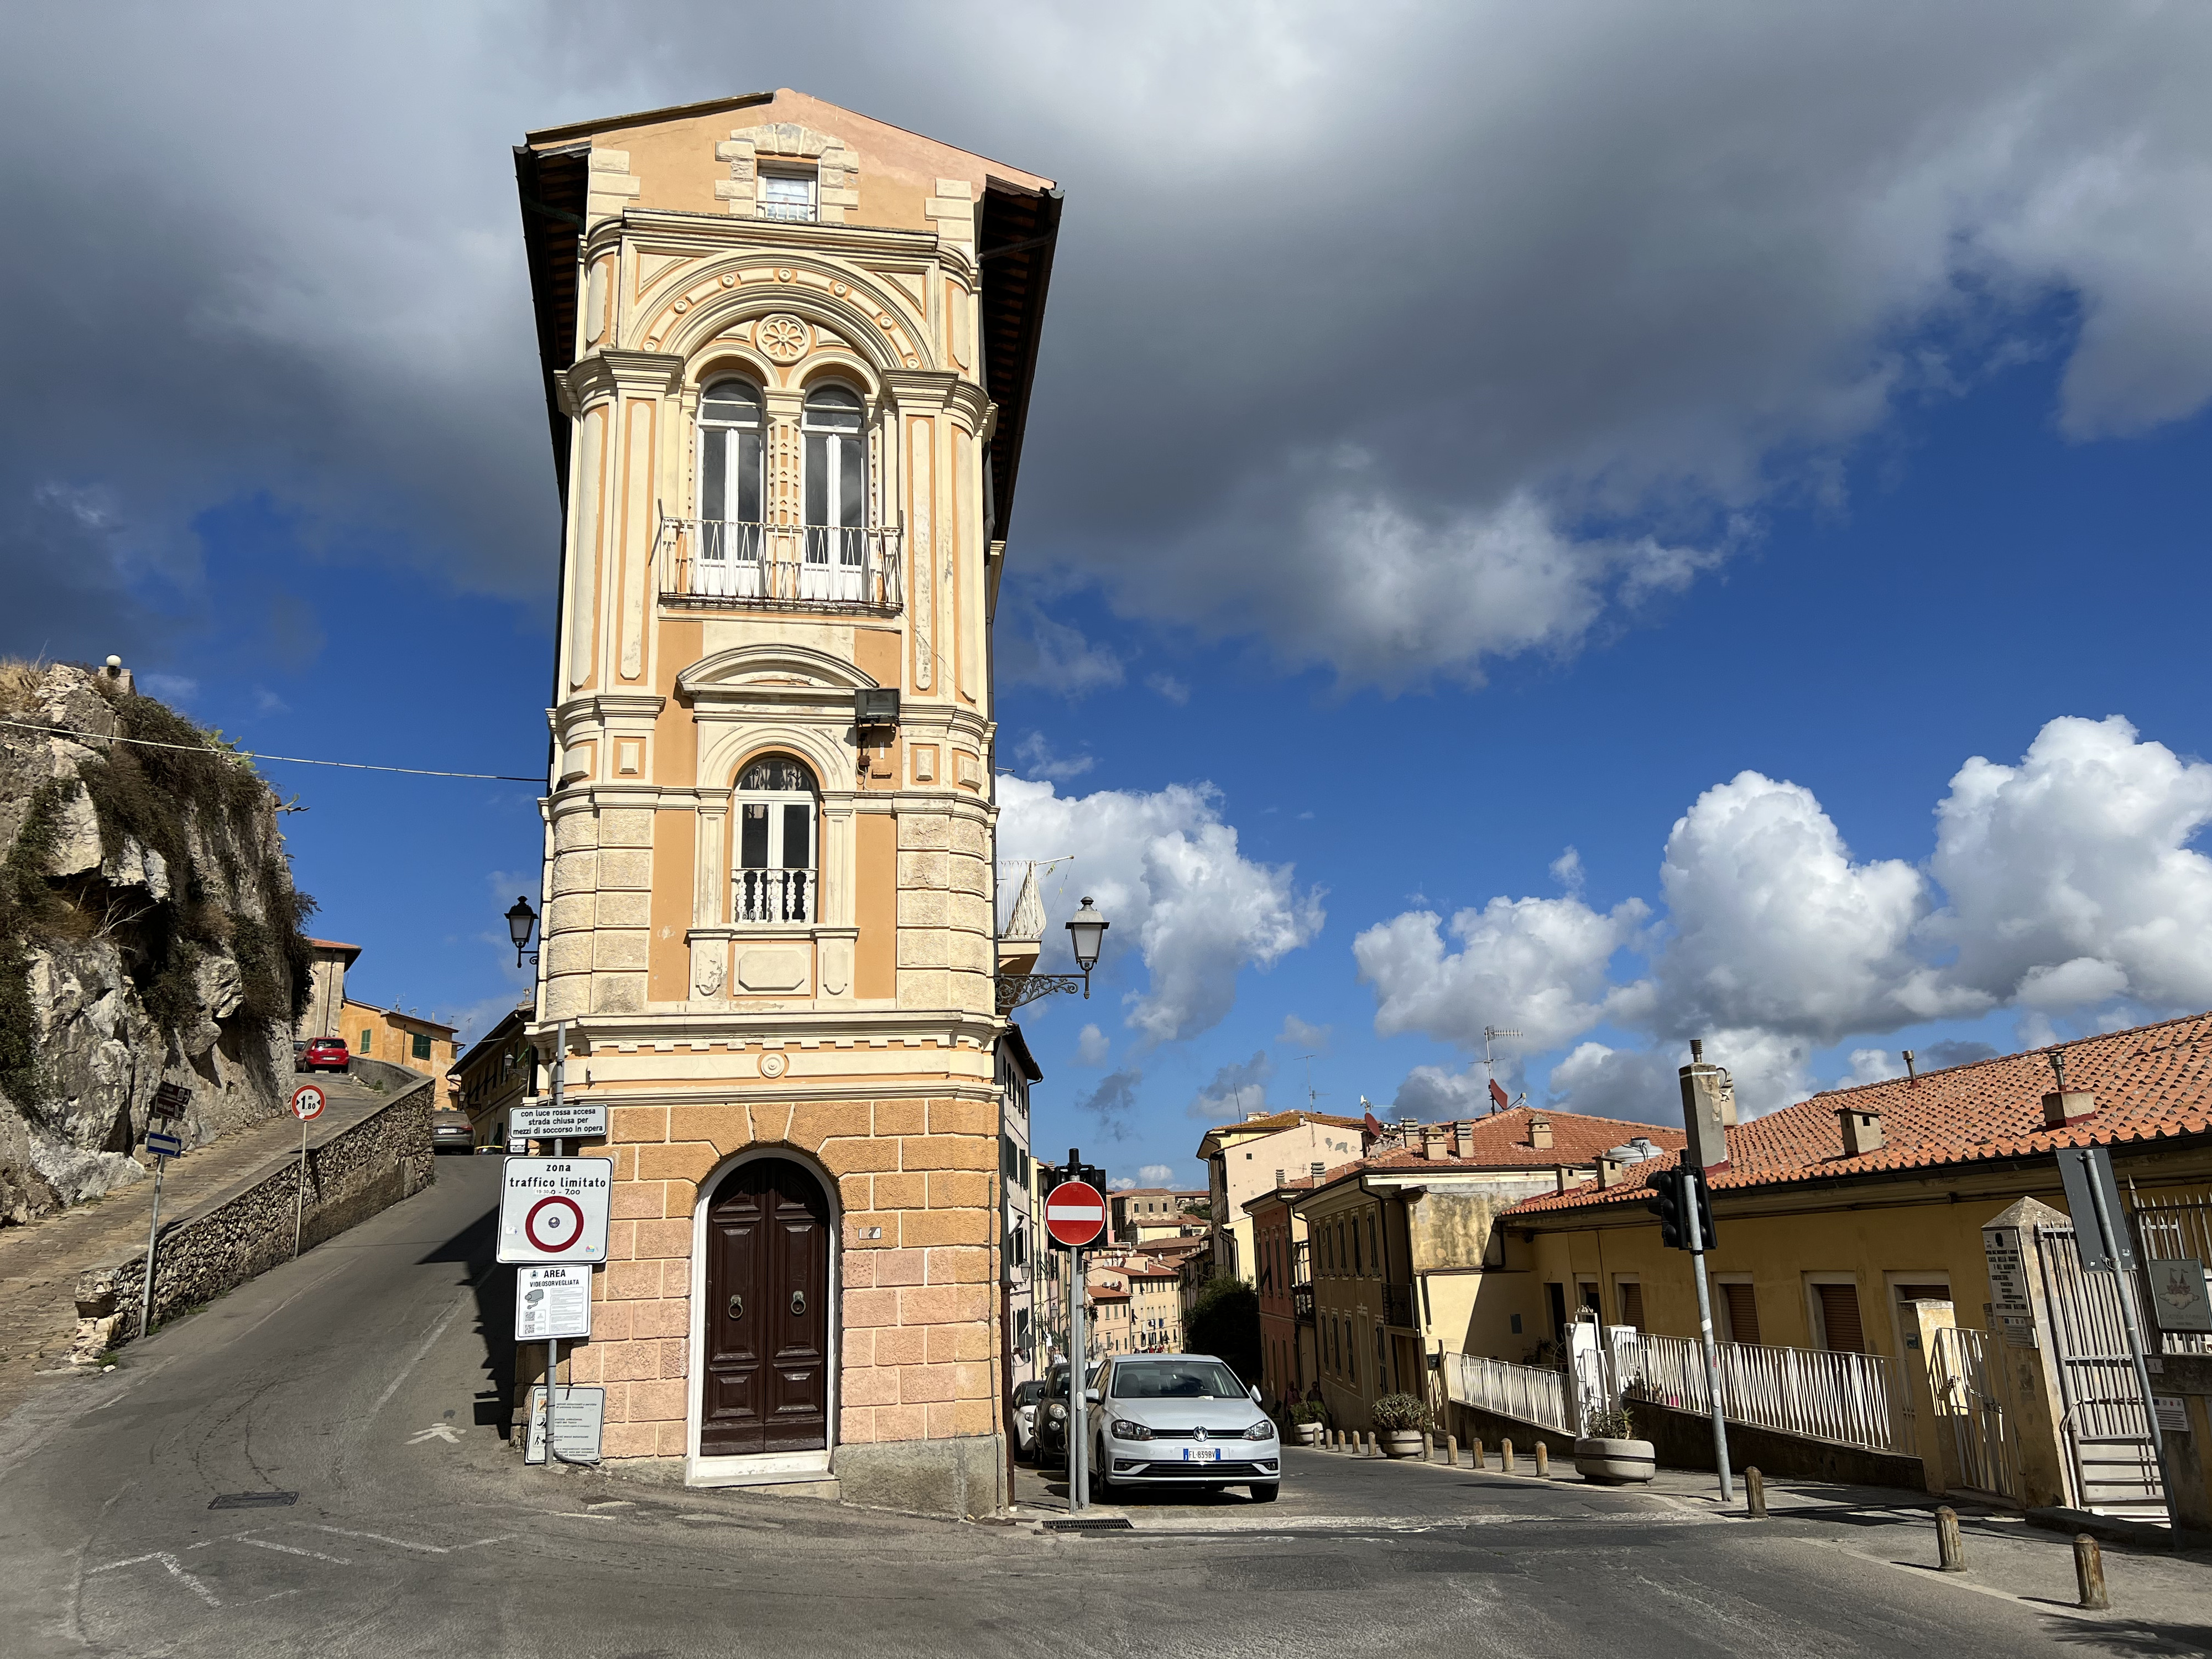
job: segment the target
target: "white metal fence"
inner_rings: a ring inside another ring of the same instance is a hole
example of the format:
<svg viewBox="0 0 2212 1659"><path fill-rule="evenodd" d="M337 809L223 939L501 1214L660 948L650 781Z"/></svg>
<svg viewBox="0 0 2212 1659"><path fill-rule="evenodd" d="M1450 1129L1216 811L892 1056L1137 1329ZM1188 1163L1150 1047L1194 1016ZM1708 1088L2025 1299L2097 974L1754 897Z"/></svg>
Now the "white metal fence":
<svg viewBox="0 0 2212 1659"><path fill-rule="evenodd" d="M1881 1451L1910 1452L1905 1382L1893 1359L1880 1355L1723 1343L1717 1348L1723 1415L1730 1422ZM1700 1414L1711 1413L1711 1395L1701 1344L1696 1340L1647 1334L1641 1340L1640 1373L1628 1392L1664 1405Z"/></svg>
<svg viewBox="0 0 2212 1659"><path fill-rule="evenodd" d="M1507 1416L1565 1432L1574 1432L1563 1374L1557 1370L1535 1368L1461 1352L1448 1357L1452 1362L1447 1375L1447 1391L1455 1403Z"/></svg>

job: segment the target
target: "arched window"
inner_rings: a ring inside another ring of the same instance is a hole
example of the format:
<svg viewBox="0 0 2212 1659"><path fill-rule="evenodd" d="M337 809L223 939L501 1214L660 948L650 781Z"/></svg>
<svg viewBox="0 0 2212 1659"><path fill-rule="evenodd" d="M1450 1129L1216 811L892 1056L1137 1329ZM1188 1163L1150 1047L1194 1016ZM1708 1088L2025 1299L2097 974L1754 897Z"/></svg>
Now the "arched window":
<svg viewBox="0 0 2212 1659"><path fill-rule="evenodd" d="M763 411L758 390L744 379L726 378L712 382L702 392L699 413L699 534L691 590L713 596L753 596L758 590L763 519Z"/></svg>
<svg viewBox="0 0 2212 1659"><path fill-rule="evenodd" d="M775 755L752 762L739 776L733 919L738 923L807 923L817 920L816 835L816 785L811 771L797 759Z"/></svg>
<svg viewBox="0 0 2212 1659"><path fill-rule="evenodd" d="M804 520L806 528L801 597L853 600L864 598L866 470L863 437L863 406L860 396L844 386L831 385L808 394L802 416Z"/></svg>

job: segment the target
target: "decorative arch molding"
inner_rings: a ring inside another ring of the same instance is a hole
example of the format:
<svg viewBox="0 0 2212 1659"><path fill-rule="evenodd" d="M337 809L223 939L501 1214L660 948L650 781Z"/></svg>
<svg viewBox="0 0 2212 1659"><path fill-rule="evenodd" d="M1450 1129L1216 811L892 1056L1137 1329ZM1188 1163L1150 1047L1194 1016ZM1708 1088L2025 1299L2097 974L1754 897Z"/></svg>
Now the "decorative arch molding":
<svg viewBox="0 0 2212 1659"><path fill-rule="evenodd" d="M722 1158L697 1185L692 1221L687 1352L686 1480L693 1485L739 1485L765 1478L783 1479L829 1471L838 1440L842 1358L842 1211L841 1186L814 1152L780 1138L760 1139ZM825 1366L826 1445L821 1452L738 1457L704 1457L700 1451L704 1388L708 1273L708 1218L717 1191L732 1173L746 1164L771 1158L781 1158L799 1166L821 1186L827 1206L828 1310ZM769 1103L752 1103L755 1114Z"/></svg>
<svg viewBox="0 0 2212 1659"><path fill-rule="evenodd" d="M835 333L878 374L912 368L939 368L925 321L915 313L910 299L845 269L799 264L781 268L792 273L788 279L737 281L726 288L720 283L732 270L690 272L684 294L665 292L640 308L653 321L642 325L647 349L689 359L736 325L775 313L787 313ZM681 314L673 309L679 301L686 304Z"/></svg>
<svg viewBox="0 0 2212 1659"><path fill-rule="evenodd" d="M848 805L854 792L848 782L857 764L854 754L846 749L840 732L825 726L746 719L711 732L703 726L696 787L702 797L717 800L734 792L735 781L745 764L764 754L783 751L798 757L816 772L818 789L825 806Z"/></svg>
<svg viewBox="0 0 2212 1659"><path fill-rule="evenodd" d="M791 641L772 641L735 647L709 654L682 671L676 678L678 690L693 701L722 693L751 700L758 696L789 691L795 682L821 690L842 692L878 688L879 683L865 671L828 653Z"/></svg>

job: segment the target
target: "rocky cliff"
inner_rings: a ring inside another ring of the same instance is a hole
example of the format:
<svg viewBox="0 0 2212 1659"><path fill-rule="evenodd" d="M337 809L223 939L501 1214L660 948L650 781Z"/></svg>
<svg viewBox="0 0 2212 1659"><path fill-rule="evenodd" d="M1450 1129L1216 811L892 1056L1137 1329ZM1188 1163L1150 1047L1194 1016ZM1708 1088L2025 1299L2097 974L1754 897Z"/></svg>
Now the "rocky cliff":
<svg viewBox="0 0 2212 1659"><path fill-rule="evenodd" d="M138 696L127 671L0 665L0 1223L15 1222L146 1176L131 1151L143 1137L155 1091L165 1080L184 1085L191 1103L179 1131L191 1144L282 1110L291 1083L291 1030L308 981L301 923L313 902L295 890L277 824L277 799L247 761L155 700Z"/></svg>

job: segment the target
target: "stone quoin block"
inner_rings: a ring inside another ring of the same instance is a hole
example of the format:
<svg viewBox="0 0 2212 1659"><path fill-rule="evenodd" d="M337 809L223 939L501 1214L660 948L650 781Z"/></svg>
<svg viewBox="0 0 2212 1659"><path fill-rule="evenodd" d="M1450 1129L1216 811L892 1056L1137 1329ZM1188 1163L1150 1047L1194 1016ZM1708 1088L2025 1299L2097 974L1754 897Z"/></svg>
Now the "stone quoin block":
<svg viewBox="0 0 2212 1659"><path fill-rule="evenodd" d="M617 1107L609 1114L609 1133L613 1141L619 1142L647 1142L665 1143L669 1139L669 1109L663 1107Z"/></svg>
<svg viewBox="0 0 2212 1659"><path fill-rule="evenodd" d="M879 1101L873 1108L873 1133L882 1137L924 1133L927 1127L927 1104L920 1101Z"/></svg>
<svg viewBox="0 0 2212 1659"><path fill-rule="evenodd" d="M925 1364L899 1366L896 1371L900 1403L911 1405L951 1401L956 1397L956 1366Z"/></svg>
<svg viewBox="0 0 2212 1659"><path fill-rule="evenodd" d="M706 1143L725 1156L751 1144L754 1139L750 1109L743 1103L672 1107L669 1109L668 1139Z"/></svg>
<svg viewBox="0 0 2212 1659"><path fill-rule="evenodd" d="M983 1245L991 1242L991 1213L983 1208L908 1212L902 1224L902 1243L910 1246Z"/></svg>

